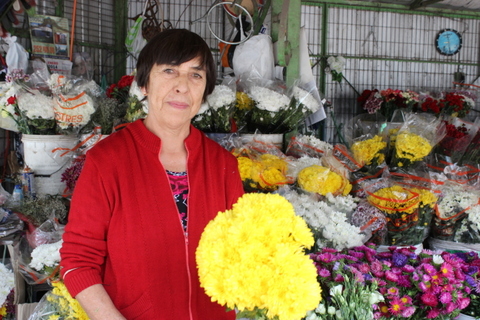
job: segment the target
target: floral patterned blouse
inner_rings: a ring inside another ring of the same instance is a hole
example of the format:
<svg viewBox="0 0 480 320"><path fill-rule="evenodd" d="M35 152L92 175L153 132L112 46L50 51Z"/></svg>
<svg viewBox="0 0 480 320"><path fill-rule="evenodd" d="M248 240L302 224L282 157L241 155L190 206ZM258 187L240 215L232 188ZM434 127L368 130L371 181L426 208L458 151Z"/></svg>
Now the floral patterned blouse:
<svg viewBox="0 0 480 320"><path fill-rule="evenodd" d="M177 206L184 231L186 231L187 225L187 210L188 188L188 181L186 172L175 172L167 170L167 174L169 178L170 183Z"/></svg>

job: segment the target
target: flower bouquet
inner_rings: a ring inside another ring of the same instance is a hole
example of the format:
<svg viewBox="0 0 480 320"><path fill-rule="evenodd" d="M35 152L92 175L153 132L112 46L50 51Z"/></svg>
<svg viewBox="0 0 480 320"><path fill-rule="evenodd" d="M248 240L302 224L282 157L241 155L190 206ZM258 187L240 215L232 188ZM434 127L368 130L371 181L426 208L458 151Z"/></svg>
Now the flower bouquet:
<svg viewBox="0 0 480 320"><path fill-rule="evenodd" d="M393 172L399 168L408 168L420 162L423 162L425 159L431 152L437 143L442 140L446 133L445 124L439 119L423 114L405 113L405 122L396 135L395 144L395 151L389 165Z"/></svg>
<svg viewBox="0 0 480 320"><path fill-rule="evenodd" d="M352 186L347 178L336 172L330 168L320 165L315 164L302 169L298 174L297 179L297 183L300 188L305 191L315 193L322 195L326 195L328 193L335 195L348 195L352 188Z"/></svg>
<svg viewBox="0 0 480 320"><path fill-rule="evenodd" d="M437 239L444 240L468 243L480 243L480 236L478 232L480 225L477 227L478 219L477 214L479 211L478 205L480 196L480 192L474 188L452 181L439 187L442 193L435 208L435 215L433 219L432 230L432 237Z"/></svg>
<svg viewBox="0 0 480 320"><path fill-rule="evenodd" d="M49 291L42 297L29 318L29 320L45 320L60 319L83 320L88 320L90 319L85 312L76 299L72 298L70 294L62 281L54 281L52 284L53 289Z"/></svg>
<svg viewBox="0 0 480 320"><path fill-rule="evenodd" d="M293 207L286 199L277 194L252 193L243 195L231 209L220 213L205 227L196 251L196 255L200 284L211 298L228 309L238 311L237 318L262 319L300 319L317 306L321 298L321 290L317 280L317 272L312 260L302 251L313 246L314 239L304 220L295 214Z"/></svg>
<svg viewBox="0 0 480 320"><path fill-rule="evenodd" d="M376 285L384 300L374 305L374 319L410 319L417 320L432 319L439 320L454 319L470 302L469 295L472 289L468 283L471 279L471 271L468 264L458 256L447 252L422 250L419 254L415 254L413 247L405 248L390 247L387 252L377 253L373 247L362 246L348 250L338 251L327 248L311 256L316 262L321 283L341 283L345 280L343 275L348 271L354 275L356 280L361 283Z"/></svg>
<svg viewBox="0 0 480 320"><path fill-rule="evenodd" d="M232 120L236 101L237 101L235 90L232 90L228 85L217 85L212 93L207 97L207 101L203 103L197 115L192 120L192 124L202 131L212 133L228 133L232 132Z"/></svg>
<svg viewBox="0 0 480 320"><path fill-rule="evenodd" d="M441 94L441 98L435 98L431 96L427 96L423 101L421 105L421 111L432 113L437 116L448 116L457 117L461 118L466 116L469 112L475 105L475 101L476 97L469 92L461 91L457 92L454 91L450 92L444 92Z"/></svg>
<svg viewBox="0 0 480 320"><path fill-rule="evenodd" d="M0 263L0 320L15 319L15 307L13 303L14 287L15 284L14 279L14 275L12 271L7 268L4 264Z"/></svg>
<svg viewBox="0 0 480 320"><path fill-rule="evenodd" d="M433 213L433 208L438 199L430 190L415 187L409 188L393 182L389 187L377 187L375 182L366 191L368 195L367 199L369 203L379 209L385 214L387 222L387 234L383 244L390 245L415 245L422 244L427 237Z"/></svg>
<svg viewBox="0 0 480 320"><path fill-rule="evenodd" d="M332 145L319 139L312 135L306 135L298 134L291 137L285 152L287 156L291 156L296 158L307 157L311 157L320 158L324 155L331 152L333 149Z"/></svg>
<svg viewBox="0 0 480 320"><path fill-rule="evenodd" d="M388 121L392 120L393 115L396 110L401 109L407 111L413 111L419 102L419 93L409 90L394 90L389 88L385 90L380 91L376 89L370 90L364 90L357 100L361 105L369 114L373 114L377 112L381 113Z"/></svg>
<svg viewBox="0 0 480 320"><path fill-rule="evenodd" d="M330 248L323 248L310 255L317 267L318 277L319 281L324 289L322 293L323 298L318 307L314 310L308 313L306 320L325 320L348 319L367 320L374 319L374 313L377 309L378 303L385 300L378 290L378 283L375 282L370 274L363 274L359 269L366 273L364 267L356 267L362 263L366 263L365 254L359 248L368 248L363 246L359 246L351 249L338 250ZM374 250L370 249L369 254L374 255Z"/></svg>
<svg viewBox="0 0 480 320"><path fill-rule="evenodd" d="M281 112L289 107L291 100L284 92L284 90L279 86L268 87L266 86L255 85L248 89L248 95L253 100L254 105L250 112L247 115L247 131L253 133L258 131L261 133L285 133L279 129L281 129L280 125L284 120L285 113Z"/></svg>
<svg viewBox="0 0 480 320"><path fill-rule="evenodd" d="M233 154L237 157L240 175L246 192L269 192L277 190L280 186L293 183L293 177L288 174L288 170L289 162L285 156L279 151L274 148L269 152L268 150L256 151L253 144L233 151Z"/></svg>
<svg viewBox="0 0 480 320"><path fill-rule="evenodd" d="M364 226L357 226L352 223L352 214L357 206L358 199L348 196L339 196L335 197L329 193L326 196L319 199L314 195L300 192L288 187L281 187L278 192L288 200L293 206L296 214L304 219L314 235L315 241L315 249L326 247L331 247L340 250L346 248L350 248L361 245L370 237L369 229Z"/></svg>

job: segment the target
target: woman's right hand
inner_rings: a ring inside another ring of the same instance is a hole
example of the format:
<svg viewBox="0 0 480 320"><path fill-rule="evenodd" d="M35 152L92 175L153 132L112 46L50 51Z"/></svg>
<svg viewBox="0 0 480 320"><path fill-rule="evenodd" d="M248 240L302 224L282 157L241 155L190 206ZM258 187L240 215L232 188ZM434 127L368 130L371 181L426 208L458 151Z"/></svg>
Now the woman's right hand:
<svg viewBox="0 0 480 320"><path fill-rule="evenodd" d="M76 298L80 304L91 320L126 320L126 318L117 310L108 294L104 288L102 284L95 284L85 289L77 294Z"/></svg>

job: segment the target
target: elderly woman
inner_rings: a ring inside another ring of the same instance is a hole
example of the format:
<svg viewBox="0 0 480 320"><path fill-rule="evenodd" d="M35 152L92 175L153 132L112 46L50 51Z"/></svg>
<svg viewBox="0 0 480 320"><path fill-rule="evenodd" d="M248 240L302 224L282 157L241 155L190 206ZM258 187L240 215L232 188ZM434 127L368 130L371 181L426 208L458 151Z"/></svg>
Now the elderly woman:
<svg viewBox="0 0 480 320"><path fill-rule="evenodd" d="M209 47L198 34L182 29L166 30L150 40L138 56L136 81L150 104L148 116L131 124L100 142L87 153L86 161L72 197L69 219L63 238L64 242L61 251L61 274L69 291L80 303L91 319L206 320L234 319L236 315L211 300L200 286L196 267L195 252L203 230L219 211L229 210L243 193L236 158L191 125L191 121L205 99L214 89L216 77L215 66Z"/></svg>

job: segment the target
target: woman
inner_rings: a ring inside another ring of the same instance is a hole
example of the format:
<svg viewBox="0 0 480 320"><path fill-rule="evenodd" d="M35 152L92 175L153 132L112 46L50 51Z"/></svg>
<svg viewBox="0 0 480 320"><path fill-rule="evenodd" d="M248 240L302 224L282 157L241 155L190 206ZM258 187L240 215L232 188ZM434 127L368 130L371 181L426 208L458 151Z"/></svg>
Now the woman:
<svg viewBox="0 0 480 320"><path fill-rule="evenodd" d="M219 212L230 208L243 193L236 158L192 126L190 122L207 96L215 86L215 65L209 48L202 38L186 29L165 30L150 40L138 56L136 81L148 100L149 112L145 120L138 120L99 143L87 153L86 161L72 197L69 221L66 227L61 252L62 276L69 291L80 303L91 319L220 319L235 319L235 313L226 313L225 308L211 301L199 284L195 258L195 251L204 227Z"/></svg>

